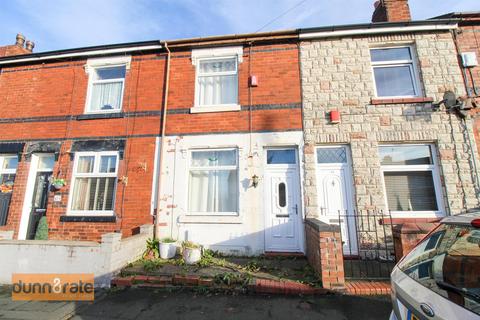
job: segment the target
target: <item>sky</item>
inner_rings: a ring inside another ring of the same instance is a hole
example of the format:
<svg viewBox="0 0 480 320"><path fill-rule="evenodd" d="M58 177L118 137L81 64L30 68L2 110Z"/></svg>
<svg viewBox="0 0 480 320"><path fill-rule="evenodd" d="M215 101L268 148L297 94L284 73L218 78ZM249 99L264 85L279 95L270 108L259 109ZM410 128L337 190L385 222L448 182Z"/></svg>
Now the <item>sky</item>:
<svg viewBox="0 0 480 320"><path fill-rule="evenodd" d="M27 39L35 42L35 52L74 48L88 46L148 40L162 40L255 32L277 17L282 16L261 30L266 31L345 24L370 22L374 0L144 0L0 0L0 45L13 44L17 33L22 32ZM421 20L451 12L466 11L480 11L480 0L410 0L410 8L414 20ZM292 8L287 14L280 16Z"/></svg>

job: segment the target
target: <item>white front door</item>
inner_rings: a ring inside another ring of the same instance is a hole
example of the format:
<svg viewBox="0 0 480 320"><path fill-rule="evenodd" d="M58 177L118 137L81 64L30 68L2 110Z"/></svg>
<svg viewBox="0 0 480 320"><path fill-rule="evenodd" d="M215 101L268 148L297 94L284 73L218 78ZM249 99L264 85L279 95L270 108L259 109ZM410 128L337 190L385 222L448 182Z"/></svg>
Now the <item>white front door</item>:
<svg viewBox="0 0 480 320"><path fill-rule="evenodd" d="M301 240L303 236L302 215L300 205L300 191L298 165L296 149L270 149L266 150L267 158L265 177L265 199L266 219L265 242L265 251L290 252L297 252L301 251Z"/></svg>
<svg viewBox="0 0 480 320"><path fill-rule="evenodd" d="M358 253L354 214L353 207L353 187L348 150L346 146L337 146L335 147L321 147L317 148L317 178L318 200L320 220L330 224L341 224L341 231L344 255L355 255Z"/></svg>

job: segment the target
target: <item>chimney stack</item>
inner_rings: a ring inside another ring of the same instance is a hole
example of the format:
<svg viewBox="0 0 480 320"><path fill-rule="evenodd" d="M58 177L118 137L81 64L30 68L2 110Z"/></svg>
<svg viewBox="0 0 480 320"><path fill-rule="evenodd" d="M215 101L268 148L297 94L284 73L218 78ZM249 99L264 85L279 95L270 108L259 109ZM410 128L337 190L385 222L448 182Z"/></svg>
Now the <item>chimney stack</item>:
<svg viewBox="0 0 480 320"><path fill-rule="evenodd" d="M24 46L25 41L25 37L20 33L19 32L16 36L16 42L15 44L20 47L23 48Z"/></svg>
<svg viewBox="0 0 480 320"><path fill-rule="evenodd" d="M34 43L31 41L26 41L24 34L18 33L16 36L15 44L3 46L0 46L0 57L11 56L13 56L27 54L31 54L34 47Z"/></svg>
<svg viewBox="0 0 480 320"><path fill-rule="evenodd" d="M372 18L372 22L402 22L411 20L411 16L409 7L408 0L379 0L374 3L375 9Z"/></svg>
<svg viewBox="0 0 480 320"><path fill-rule="evenodd" d="M27 42L26 40L26 45L25 49L30 52L32 52L35 45L35 43L29 40Z"/></svg>

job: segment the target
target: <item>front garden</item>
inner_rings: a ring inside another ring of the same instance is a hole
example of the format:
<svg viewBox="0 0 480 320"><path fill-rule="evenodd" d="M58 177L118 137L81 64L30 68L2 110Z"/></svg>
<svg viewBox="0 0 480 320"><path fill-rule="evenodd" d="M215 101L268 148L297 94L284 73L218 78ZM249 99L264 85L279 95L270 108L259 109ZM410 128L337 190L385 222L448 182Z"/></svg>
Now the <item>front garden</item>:
<svg viewBox="0 0 480 320"><path fill-rule="evenodd" d="M312 288L320 288L321 284L305 257L290 256L286 257L276 257L264 256L246 257L226 256L220 253L207 249L202 249L198 262L186 261L185 249L198 246L189 242L183 245L171 259L161 259L157 241L150 239L147 243L147 249L142 259L128 265L120 271L122 277L147 277L182 277L199 279L197 285L207 284L225 288L246 288L254 282L260 280L294 283L306 285Z"/></svg>

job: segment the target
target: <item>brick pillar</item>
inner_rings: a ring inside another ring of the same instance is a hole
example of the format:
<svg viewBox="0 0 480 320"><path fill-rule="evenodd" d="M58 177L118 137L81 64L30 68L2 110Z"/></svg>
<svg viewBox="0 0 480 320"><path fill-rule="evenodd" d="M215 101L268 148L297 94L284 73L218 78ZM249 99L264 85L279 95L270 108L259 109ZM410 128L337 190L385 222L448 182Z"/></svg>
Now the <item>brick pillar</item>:
<svg viewBox="0 0 480 320"><path fill-rule="evenodd" d="M395 249L396 260L397 262L405 255L409 252L434 228L439 224L433 223L426 223L408 223L398 224L393 227L393 237Z"/></svg>
<svg viewBox="0 0 480 320"><path fill-rule="evenodd" d="M343 290L345 287L345 279L343 259L343 252L340 226L327 224L317 219L307 219L305 224L306 230L307 253L307 257L310 264L321 278L323 287L330 289L338 289Z"/></svg>

